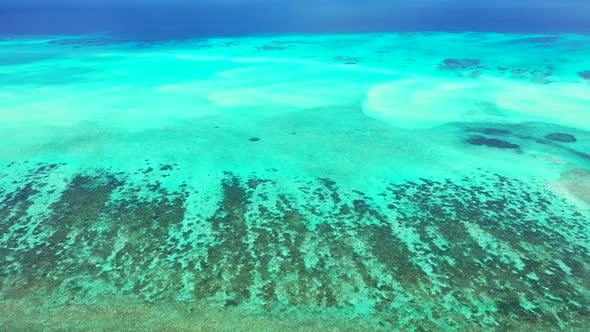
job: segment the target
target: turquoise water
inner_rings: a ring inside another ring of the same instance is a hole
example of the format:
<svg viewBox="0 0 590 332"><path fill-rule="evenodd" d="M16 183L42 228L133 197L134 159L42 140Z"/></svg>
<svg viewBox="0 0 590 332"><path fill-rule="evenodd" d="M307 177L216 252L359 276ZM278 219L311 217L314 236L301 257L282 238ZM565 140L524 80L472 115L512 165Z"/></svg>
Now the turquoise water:
<svg viewBox="0 0 590 332"><path fill-rule="evenodd" d="M313 331L588 330L590 324L590 37L581 35L530 35L478 33L349 34L345 35L285 35L158 42L138 42L101 35L0 38L0 292L0 324L11 330L94 330Z"/></svg>

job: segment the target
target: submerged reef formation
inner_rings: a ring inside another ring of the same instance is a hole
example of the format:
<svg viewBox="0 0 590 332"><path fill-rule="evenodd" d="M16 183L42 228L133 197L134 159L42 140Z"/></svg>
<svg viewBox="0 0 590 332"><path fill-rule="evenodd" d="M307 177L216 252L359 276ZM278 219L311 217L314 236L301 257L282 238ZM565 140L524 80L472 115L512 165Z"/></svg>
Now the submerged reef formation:
<svg viewBox="0 0 590 332"><path fill-rule="evenodd" d="M519 145L511 143L507 141L498 139L491 138L487 138L482 136L474 136L467 139L466 142L472 145L480 146L484 146L505 149L519 149Z"/></svg>
<svg viewBox="0 0 590 332"><path fill-rule="evenodd" d="M449 59L449 58L444 60L442 64L438 67L442 69L455 70L459 70L472 68L477 67L481 64L481 61L476 59Z"/></svg>
<svg viewBox="0 0 590 332"><path fill-rule="evenodd" d="M553 141L564 143L573 143L577 141L577 139L573 135L565 133L552 133L545 135L544 138Z"/></svg>
<svg viewBox="0 0 590 332"><path fill-rule="evenodd" d="M348 56L335 56L334 59L335 61L340 62L346 64L355 64L359 63L360 59L356 57Z"/></svg>
<svg viewBox="0 0 590 332"><path fill-rule="evenodd" d="M0 293L3 302L38 301L39 316L55 307L68 307L92 303L98 299L132 297L148 303L175 303L193 309L206 302L222 310L253 310L290 316L294 310L315 318L333 314L364 322L364 330L463 330L584 329L589 327L590 287L588 283L590 238L589 217L539 183L521 181L484 171L458 179L409 181L384 184L376 196L340 187L331 178L301 179L289 188L273 179L280 170L246 177L227 172L219 179L219 197L200 197L200 188L184 183L175 190L166 189L158 179L163 175L175 177L173 165L137 171L133 175L106 169L87 171L66 176L67 164L11 164L1 172L2 181L13 185L0 189ZM187 316L206 314L190 310Z"/></svg>
<svg viewBox="0 0 590 332"><path fill-rule="evenodd" d="M65 45L73 47L97 47L102 46L122 44L129 43L129 40L109 38L99 37L93 38L89 37L87 38L66 38L50 40L48 43L50 45L56 45L63 46Z"/></svg>
<svg viewBox="0 0 590 332"><path fill-rule="evenodd" d="M492 128L470 128L472 129L468 129L468 131L473 132L477 132L482 133L488 135L496 135L500 136L507 135L511 135L512 131L506 129Z"/></svg>
<svg viewBox="0 0 590 332"><path fill-rule="evenodd" d="M477 59L460 59L446 58L442 63L437 66L441 70L456 72L457 75L461 76L465 76L474 78L481 75L480 69L485 68L481 65L481 61Z"/></svg>
<svg viewBox="0 0 590 332"><path fill-rule="evenodd" d="M542 36L538 37L528 37L513 39L509 40L504 43L508 44L552 44L557 42L561 39L560 38L556 36Z"/></svg>

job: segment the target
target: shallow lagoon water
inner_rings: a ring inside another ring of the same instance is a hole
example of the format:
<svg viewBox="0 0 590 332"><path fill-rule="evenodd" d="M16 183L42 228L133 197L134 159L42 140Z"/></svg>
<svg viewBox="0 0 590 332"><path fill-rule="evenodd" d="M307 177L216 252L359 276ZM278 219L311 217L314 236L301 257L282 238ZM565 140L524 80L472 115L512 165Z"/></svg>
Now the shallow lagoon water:
<svg viewBox="0 0 590 332"><path fill-rule="evenodd" d="M578 35L526 35L483 33L408 33L343 35L286 35L138 43L109 36L7 38L0 41L0 128L4 138L0 144L0 322L11 329L85 330L89 329L254 330L588 330L590 323L590 80L590 37Z"/></svg>

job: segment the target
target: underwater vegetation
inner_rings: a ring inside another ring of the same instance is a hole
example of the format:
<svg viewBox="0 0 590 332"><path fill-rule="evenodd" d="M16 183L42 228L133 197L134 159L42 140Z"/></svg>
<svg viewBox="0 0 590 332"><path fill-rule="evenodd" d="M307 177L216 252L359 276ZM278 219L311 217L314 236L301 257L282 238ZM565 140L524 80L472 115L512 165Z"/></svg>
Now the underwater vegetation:
<svg viewBox="0 0 590 332"><path fill-rule="evenodd" d="M572 135L565 133L551 133L544 136L546 139L559 142L566 143L572 143L577 141L575 137Z"/></svg>
<svg viewBox="0 0 590 332"><path fill-rule="evenodd" d="M507 141L502 140L493 138L488 138L480 136L474 136L467 139L466 142L473 145L493 147L497 148L506 149L518 149L519 145L511 143Z"/></svg>
<svg viewBox="0 0 590 332"><path fill-rule="evenodd" d="M225 308L254 303L272 311L295 306L344 310L354 315L367 316L382 328L491 328L514 329L529 325L544 328L582 327L588 314L588 221L567 202L538 186L484 171L457 180L424 180L386 184L378 195L370 197L361 192L341 190L337 182L327 178L299 183L295 192L282 192L272 175L243 178L227 172L219 184L221 197L209 214L189 215L194 190L182 185L174 193L163 188L152 171L139 172L146 180L139 188L128 181L128 175L101 169L67 178L65 187L36 219L29 214L40 198L57 189L48 181L68 165L31 164L12 192L4 193L0 211L2 219L2 293L5 301L26 296L42 297L48 306L55 297L64 304L90 301L95 296L135 296L151 302L174 300L187 303L208 299ZM157 174L174 176L174 165L163 165ZM303 199L292 199L294 193Z"/></svg>
<svg viewBox="0 0 590 332"><path fill-rule="evenodd" d="M479 60L475 59L445 59L440 67L442 69L456 70L477 67L479 66L481 62Z"/></svg>

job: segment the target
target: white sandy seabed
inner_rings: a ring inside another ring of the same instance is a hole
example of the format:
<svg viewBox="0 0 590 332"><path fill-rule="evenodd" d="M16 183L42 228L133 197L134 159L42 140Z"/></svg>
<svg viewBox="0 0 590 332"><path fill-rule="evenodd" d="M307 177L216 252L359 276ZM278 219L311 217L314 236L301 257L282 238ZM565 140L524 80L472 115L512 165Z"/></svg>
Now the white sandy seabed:
<svg viewBox="0 0 590 332"><path fill-rule="evenodd" d="M522 148L521 153L465 144L467 133L456 124L516 128L520 135L541 138L549 132L566 132L583 135L567 148L588 152L590 84L577 74L589 68L587 36L567 35L557 37L464 33L367 35L282 36L203 40L145 45L134 43L92 44L95 38L56 38L3 41L5 65L1 67L0 112L4 136L12 139L0 142L0 158L5 161L32 160L61 160L90 167L113 166L132 169L144 159L167 160L191 166L198 163L200 172L232 171L242 174L272 167L285 170L287 179L296 176L329 177L368 191L379 178L399 180L422 177L447 177L484 167L510 175L556 180L571 167L587 168L588 161L566 151L513 137ZM261 139L257 144L248 140L254 136Z"/></svg>

